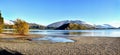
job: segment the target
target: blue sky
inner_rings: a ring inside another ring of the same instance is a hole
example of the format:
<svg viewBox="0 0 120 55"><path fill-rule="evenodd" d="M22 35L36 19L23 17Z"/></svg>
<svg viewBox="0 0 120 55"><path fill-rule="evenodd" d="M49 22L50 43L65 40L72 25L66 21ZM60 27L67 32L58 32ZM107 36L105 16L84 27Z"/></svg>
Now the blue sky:
<svg viewBox="0 0 120 55"><path fill-rule="evenodd" d="M100 24L107 23L111 24L115 26L120 26L119 23L120 25L120 0L0 0L0 9L2 12L2 14L6 21L7 20L14 20L18 18L22 18L20 19L24 20L28 22L36 23L44 25L47 25L54 22L65 20L80 20L88 22L95 24Z"/></svg>

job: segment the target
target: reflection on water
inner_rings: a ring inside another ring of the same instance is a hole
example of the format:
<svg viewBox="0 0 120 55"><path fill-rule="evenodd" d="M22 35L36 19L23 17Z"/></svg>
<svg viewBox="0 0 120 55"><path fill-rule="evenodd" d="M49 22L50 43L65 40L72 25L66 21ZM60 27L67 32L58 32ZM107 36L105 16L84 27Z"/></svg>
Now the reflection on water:
<svg viewBox="0 0 120 55"><path fill-rule="evenodd" d="M40 38L33 38L32 41L36 41L43 40L49 41L54 43L55 42L75 42L72 40L67 38L57 37L52 37L48 36L50 37L47 36L46 37Z"/></svg>
<svg viewBox="0 0 120 55"><path fill-rule="evenodd" d="M39 34L51 36L99 36L103 37L101 36L112 37L120 37L120 29L105 29L103 30L30 30L30 32L28 33L33 34ZM10 29L7 30L4 31L6 32L11 33L14 31Z"/></svg>
<svg viewBox="0 0 120 55"><path fill-rule="evenodd" d="M30 32L28 33L33 34L38 34L46 36L42 38L33 38L32 41L39 41L44 40L49 41L54 43L55 42L73 42L75 41L70 39L67 37L73 36L71 37L75 36L79 37L83 36L86 37L84 36L91 37L120 37L120 29L108 29L104 30L30 30ZM3 32L8 33L13 33L14 30L9 29L11 30L6 30ZM8 40L12 40L10 39L5 39Z"/></svg>
<svg viewBox="0 0 120 55"><path fill-rule="evenodd" d="M38 34L47 35L60 36L93 36L106 37L120 37L120 29L107 29L103 30L38 30L40 31L36 30L38 32L32 32L31 30L30 34ZM34 31L35 31L35 30L34 29Z"/></svg>

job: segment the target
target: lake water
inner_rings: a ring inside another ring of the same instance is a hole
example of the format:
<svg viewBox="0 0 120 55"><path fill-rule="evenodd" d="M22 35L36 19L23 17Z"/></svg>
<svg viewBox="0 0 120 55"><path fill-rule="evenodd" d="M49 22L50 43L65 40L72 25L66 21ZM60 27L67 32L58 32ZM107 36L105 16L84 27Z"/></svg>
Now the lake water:
<svg viewBox="0 0 120 55"><path fill-rule="evenodd" d="M30 30L29 34L38 34L46 36L42 38L33 38L32 41L39 41L43 40L53 42L73 42L75 41L68 38L69 37L120 37L120 29L106 29L102 30ZM8 33L12 33L12 31L13 30L9 29L4 32Z"/></svg>
<svg viewBox="0 0 120 55"><path fill-rule="evenodd" d="M39 34L53 36L62 36L62 37L66 36L64 37L69 36L80 36L78 37L82 36L86 37L84 36L89 37L98 37L96 36L101 37L120 37L120 29L106 29L102 30L30 30L30 34Z"/></svg>
<svg viewBox="0 0 120 55"><path fill-rule="evenodd" d="M60 37L48 36L46 36L42 38L33 38L32 41L41 41L41 40L45 41L49 41L53 43L60 42L73 42L75 41L68 38Z"/></svg>

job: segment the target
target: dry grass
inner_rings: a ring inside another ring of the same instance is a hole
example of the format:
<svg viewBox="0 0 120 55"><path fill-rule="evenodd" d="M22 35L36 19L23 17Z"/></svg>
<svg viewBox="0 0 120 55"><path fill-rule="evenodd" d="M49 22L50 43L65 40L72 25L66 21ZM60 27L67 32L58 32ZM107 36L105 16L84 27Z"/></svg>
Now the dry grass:
<svg viewBox="0 0 120 55"><path fill-rule="evenodd" d="M108 38L100 37L102 38L98 37L78 37L74 38L70 38L77 41L73 43L53 43L55 44L51 43L53 44L49 43L39 43L27 41L23 42L12 42L0 41L0 47L4 49L9 49L20 52L21 53L27 55L120 55L120 39L119 37L117 38L118 37L114 38Z"/></svg>

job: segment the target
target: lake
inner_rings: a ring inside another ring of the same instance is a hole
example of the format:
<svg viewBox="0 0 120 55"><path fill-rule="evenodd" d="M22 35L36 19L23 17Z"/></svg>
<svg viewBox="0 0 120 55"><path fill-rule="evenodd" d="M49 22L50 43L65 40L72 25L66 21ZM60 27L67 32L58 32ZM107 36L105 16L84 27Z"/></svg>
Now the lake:
<svg viewBox="0 0 120 55"><path fill-rule="evenodd" d="M30 39L33 41L49 41L53 43L60 42L73 42L75 41L68 38L69 37L120 37L120 29L105 29L103 30L30 30L29 34L37 34L44 35L44 37L42 38L36 38ZM5 32L8 33L12 33L13 30L9 29L6 29Z"/></svg>
<svg viewBox="0 0 120 55"><path fill-rule="evenodd" d="M103 30L30 30L30 32L28 33L33 34L39 34L51 36L61 36L63 37L66 36L64 37L69 36L77 36L81 37L79 36L90 37L98 37L96 36L101 37L120 37L120 29L105 29Z"/></svg>

